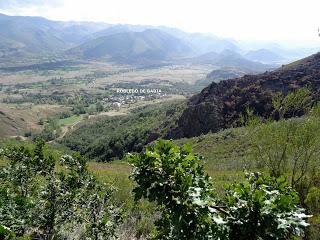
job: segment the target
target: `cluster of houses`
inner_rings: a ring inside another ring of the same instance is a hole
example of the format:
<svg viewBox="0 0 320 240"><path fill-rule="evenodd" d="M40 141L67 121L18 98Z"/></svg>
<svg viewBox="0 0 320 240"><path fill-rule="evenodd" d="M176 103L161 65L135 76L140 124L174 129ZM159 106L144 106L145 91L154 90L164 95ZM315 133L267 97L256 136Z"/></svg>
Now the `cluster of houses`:
<svg viewBox="0 0 320 240"><path fill-rule="evenodd" d="M104 98L103 101L107 103L107 102L112 103L112 108L115 110L119 110L122 106L127 105L128 105L143 101L151 101L153 100L162 98L167 96L168 95L162 92L155 92L157 93L143 94L124 94L120 93L112 94L109 96Z"/></svg>

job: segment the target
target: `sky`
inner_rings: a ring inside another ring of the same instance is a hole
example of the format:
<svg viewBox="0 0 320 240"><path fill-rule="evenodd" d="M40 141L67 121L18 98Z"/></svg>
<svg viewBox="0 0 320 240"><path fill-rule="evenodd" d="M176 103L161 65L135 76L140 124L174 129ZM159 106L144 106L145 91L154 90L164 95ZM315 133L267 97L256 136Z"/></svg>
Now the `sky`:
<svg viewBox="0 0 320 240"><path fill-rule="evenodd" d="M320 26L320 0L88 0L0 0L0 12L11 15L41 16L54 20L96 21L110 23L154 25L157 26L162 25L172 27L176 27L189 32L199 32L212 33L218 36L240 40L290 42L302 42L305 44L320 44L320 38L317 31Z"/></svg>

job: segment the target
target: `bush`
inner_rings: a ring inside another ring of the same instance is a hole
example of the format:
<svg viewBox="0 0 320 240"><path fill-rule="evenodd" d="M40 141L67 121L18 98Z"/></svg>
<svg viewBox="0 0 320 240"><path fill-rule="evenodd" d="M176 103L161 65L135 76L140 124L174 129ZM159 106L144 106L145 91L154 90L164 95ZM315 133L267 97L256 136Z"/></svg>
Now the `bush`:
<svg viewBox="0 0 320 240"><path fill-rule="evenodd" d="M7 239L5 240L15 239L15 234L8 228L0 224L0 239Z"/></svg>
<svg viewBox="0 0 320 240"><path fill-rule="evenodd" d="M301 90L290 94L281 101L274 100L275 107L280 113L280 120L276 122L269 120L264 122L257 117L253 116L252 112L248 111L248 119L246 128L252 147L252 155L257 167L266 168L272 176L278 177L281 175L287 175L290 185L295 188L298 192L303 203L309 190L317 180L320 172L319 163L320 157L320 130L319 126L320 122L319 109L319 105L315 105L303 118L292 118L287 120L283 118L288 111L292 112L301 111L301 109L307 109L306 105L308 93L308 89L301 89Z"/></svg>
<svg viewBox="0 0 320 240"><path fill-rule="evenodd" d="M312 187L309 191L309 192L306 198L305 203L308 208L308 210L314 214L320 214L320 188L314 187Z"/></svg>
<svg viewBox="0 0 320 240"><path fill-rule="evenodd" d="M121 218L120 211L116 207L111 204L111 200L112 188L100 183L88 172L85 158L78 154L62 156L59 161L60 167L56 168L56 162L53 155L47 154L43 140L38 140L34 149L30 149L24 146L16 147L9 147L1 151L1 155L8 161L8 165L0 170L0 225L9 229L18 237L30 235L37 239L65 239L72 234L77 236L78 239L84 238L97 240L102 239L107 239L115 235L115 230Z"/></svg>
<svg viewBox="0 0 320 240"><path fill-rule="evenodd" d="M246 181L231 185L227 191L225 202L228 210L227 221L226 221L229 228L229 238L242 240L253 239L291 239L295 236L302 236L305 228L308 224L304 221L308 216L304 214L304 209L298 207L299 203L299 199L298 195L292 188L288 187L284 177L276 178L263 176L259 173L246 173Z"/></svg>
<svg viewBox="0 0 320 240"><path fill-rule="evenodd" d="M32 132L30 131L28 131L24 133L24 137L31 137L32 136Z"/></svg>
<svg viewBox="0 0 320 240"><path fill-rule="evenodd" d="M252 174L247 174L245 182L231 185L226 193L226 198L220 199L216 196L211 179L204 173L199 157L193 154L189 146L178 147L171 141L159 140L152 146L147 147L145 152L127 156L134 168L132 176L137 185L134 191L136 201L144 197L156 203L162 215L160 220L156 222L157 233L155 239L204 239L227 239L231 240L248 239L287 239L293 236L302 236L304 230L308 224L304 221L308 216L304 214L304 210L298 206L299 200L297 193L285 183L284 178L265 177L258 173Z"/></svg>

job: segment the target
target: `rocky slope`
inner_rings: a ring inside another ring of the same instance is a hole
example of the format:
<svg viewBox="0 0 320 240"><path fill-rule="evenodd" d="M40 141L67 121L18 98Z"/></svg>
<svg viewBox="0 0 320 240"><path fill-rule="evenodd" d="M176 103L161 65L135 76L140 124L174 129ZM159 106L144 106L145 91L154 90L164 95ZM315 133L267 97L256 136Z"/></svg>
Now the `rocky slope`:
<svg viewBox="0 0 320 240"><path fill-rule="evenodd" d="M248 107L254 110L256 114L265 117L271 116L274 110L272 106L272 98L278 93L286 94L295 89L305 86L309 86L312 91L314 99L320 99L320 52L309 57L282 67L274 71L256 75L246 75L242 77L217 83L212 83L198 94L194 96L190 99L187 107L178 121L178 127L166 135L168 137L173 138L190 137L195 136L212 131L214 132L224 128L236 126L240 125L240 114L245 112L246 108Z"/></svg>

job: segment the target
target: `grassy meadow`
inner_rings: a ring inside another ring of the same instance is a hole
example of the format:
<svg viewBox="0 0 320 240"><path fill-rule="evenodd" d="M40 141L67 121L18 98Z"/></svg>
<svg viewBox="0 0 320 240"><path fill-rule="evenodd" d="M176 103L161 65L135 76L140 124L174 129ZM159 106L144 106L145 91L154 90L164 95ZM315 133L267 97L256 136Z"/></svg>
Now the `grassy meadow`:
<svg viewBox="0 0 320 240"><path fill-rule="evenodd" d="M222 194L225 185L244 178L244 173L249 155L249 146L246 142L246 137L242 133L244 129L239 128L226 130L216 133L212 133L188 139L181 139L176 141L177 145L189 144L193 147L194 153L203 157L203 163L207 174L211 176L218 191ZM124 160L117 160L109 163L90 161L89 164L89 168L97 177L103 181L111 184L116 187L117 191L116 195L119 201L127 199L128 195L130 196L133 187L133 183L129 178L132 167Z"/></svg>

